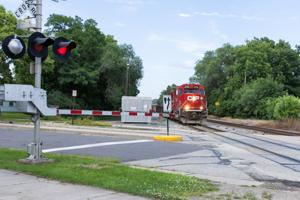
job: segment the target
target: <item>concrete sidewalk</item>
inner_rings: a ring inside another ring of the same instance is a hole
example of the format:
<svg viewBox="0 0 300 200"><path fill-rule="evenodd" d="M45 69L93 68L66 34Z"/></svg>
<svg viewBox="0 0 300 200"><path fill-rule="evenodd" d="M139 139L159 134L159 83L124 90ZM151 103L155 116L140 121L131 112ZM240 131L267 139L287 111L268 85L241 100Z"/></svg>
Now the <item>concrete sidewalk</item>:
<svg viewBox="0 0 300 200"><path fill-rule="evenodd" d="M19 173L5 170L0 170L0 200L41 200L39 199L48 200L145 200L146 198L139 197L117 192L102 189L93 187L63 183L56 181L49 180Z"/></svg>

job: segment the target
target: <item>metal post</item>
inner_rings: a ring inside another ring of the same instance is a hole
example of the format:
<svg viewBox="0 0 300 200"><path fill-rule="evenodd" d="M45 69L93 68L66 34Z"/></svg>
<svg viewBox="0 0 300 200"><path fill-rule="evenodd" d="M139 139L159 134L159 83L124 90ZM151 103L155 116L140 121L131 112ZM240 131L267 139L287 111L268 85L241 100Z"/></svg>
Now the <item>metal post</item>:
<svg viewBox="0 0 300 200"><path fill-rule="evenodd" d="M34 134L33 143L29 144L27 148L28 154L29 152L29 157L25 159L21 159L20 162L29 163L31 163L53 162L53 160L51 159L46 159L42 157L42 143L40 135L40 112L37 108L37 113L33 115L32 120L34 124ZM42 63L42 59L37 57L35 59L34 71L35 77L35 88L41 88L41 83ZM42 0L36 0L36 30L40 32L42 31Z"/></svg>
<svg viewBox="0 0 300 200"><path fill-rule="evenodd" d="M169 135L169 118L167 118L167 135Z"/></svg>
<svg viewBox="0 0 300 200"><path fill-rule="evenodd" d="M28 160L31 162L41 162L42 160L42 144L40 136L40 113L37 109L37 113L33 115L32 120L34 124L34 136L33 143L29 144L28 147L28 153L30 154ZM41 88L41 77L42 63L41 58L37 57L35 57L35 64L34 68L35 78L35 88ZM36 0L36 7L37 11L36 18L36 30L40 32L42 31L42 0Z"/></svg>
<svg viewBox="0 0 300 200"><path fill-rule="evenodd" d="M72 93L73 98L72 96L72 108L74 111L75 103L75 98ZM72 119L71 123L73 126L74 122L74 117L76 116L72 115Z"/></svg>
<svg viewBox="0 0 300 200"><path fill-rule="evenodd" d="M40 113L38 110L34 117L34 142L36 149L35 154L34 156L36 161L37 161L41 160L42 148L42 143L40 137ZM36 57L35 60L35 87L37 88L41 88L41 75L42 65L41 58ZM42 30L42 0L36 0L37 15L36 16L36 27L37 31L41 32Z"/></svg>
<svg viewBox="0 0 300 200"><path fill-rule="evenodd" d="M42 0L36 0L36 7L37 11L36 18L36 27L37 31L41 32L42 30Z"/></svg>
<svg viewBox="0 0 300 200"><path fill-rule="evenodd" d="M34 158L34 159L38 161L41 160L42 142L41 144L40 133L40 113L37 109L37 113L36 113L33 118L34 128L34 143L36 148L34 152L35 153ZM37 88L41 88L41 58L36 57L35 60L35 87Z"/></svg>
<svg viewBox="0 0 300 200"><path fill-rule="evenodd" d="M127 64L126 77L125 90L125 96L128 96L128 82L129 76L128 78L129 74L129 64Z"/></svg>

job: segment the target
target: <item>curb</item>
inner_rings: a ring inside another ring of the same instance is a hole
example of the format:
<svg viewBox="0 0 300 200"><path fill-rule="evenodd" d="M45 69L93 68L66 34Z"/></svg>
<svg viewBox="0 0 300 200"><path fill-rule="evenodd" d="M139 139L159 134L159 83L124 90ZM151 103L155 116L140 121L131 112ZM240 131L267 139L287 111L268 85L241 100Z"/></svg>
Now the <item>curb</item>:
<svg viewBox="0 0 300 200"><path fill-rule="evenodd" d="M95 135L116 136L131 137L138 138L142 138L153 139L153 135L152 135L148 133L131 133L130 131L122 132L116 130L102 129L88 129L77 127L55 127L45 126L41 126L40 129L43 130L55 132L60 132L64 131L72 133L85 134ZM10 124L8 124L0 123L0 127L7 128L26 129L33 129L33 125Z"/></svg>
<svg viewBox="0 0 300 200"><path fill-rule="evenodd" d="M159 141L169 142L182 141L183 139L183 137L178 135L166 135L168 136L162 135L157 135L152 137L154 138L152 139Z"/></svg>

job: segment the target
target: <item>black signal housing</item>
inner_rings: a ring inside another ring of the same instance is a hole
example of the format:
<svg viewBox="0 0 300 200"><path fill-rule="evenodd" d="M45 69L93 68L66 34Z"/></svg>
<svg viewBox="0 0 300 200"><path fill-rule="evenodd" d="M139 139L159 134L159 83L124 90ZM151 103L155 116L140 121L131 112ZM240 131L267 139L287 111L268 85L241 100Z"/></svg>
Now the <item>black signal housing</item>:
<svg viewBox="0 0 300 200"><path fill-rule="evenodd" d="M71 41L63 37L59 37L54 40L53 48L53 52L56 57L57 58L62 61L66 61L70 56L71 55L71 51L75 48L76 48L77 44L73 41Z"/></svg>
<svg viewBox="0 0 300 200"><path fill-rule="evenodd" d="M23 39L22 39L16 35L10 35L3 40L2 44L2 48L4 52L9 58L13 59L17 59L23 57L26 51L26 47L24 42Z"/></svg>
<svg viewBox="0 0 300 200"><path fill-rule="evenodd" d="M28 53L29 57L33 60L35 60L35 57L41 57L43 62L47 57L48 55L48 46L52 45L54 42L52 38L47 37L41 33L39 32L35 32L29 37L28 42Z"/></svg>

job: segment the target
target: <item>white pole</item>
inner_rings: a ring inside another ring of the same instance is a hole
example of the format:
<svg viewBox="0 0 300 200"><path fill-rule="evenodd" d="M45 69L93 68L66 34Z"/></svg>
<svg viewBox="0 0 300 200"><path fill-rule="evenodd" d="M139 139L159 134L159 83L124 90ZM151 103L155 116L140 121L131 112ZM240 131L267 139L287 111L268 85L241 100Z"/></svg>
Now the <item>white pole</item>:
<svg viewBox="0 0 300 200"><path fill-rule="evenodd" d="M36 0L36 7L37 11L36 18L36 28L38 32L41 32L42 30L42 0Z"/></svg>
<svg viewBox="0 0 300 200"><path fill-rule="evenodd" d="M34 141L35 149L33 157L34 161L40 161L42 157L42 143L40 137L40 113L37 109L37 113L33 116L34 128ZM41 75L42 65L41 58L39 57L35 57L35 87L37 88L41 88ZM42 0L36 0L36 7L37 11L36 18L36 30L39 32L43 31L42 30Z"/></svg>

